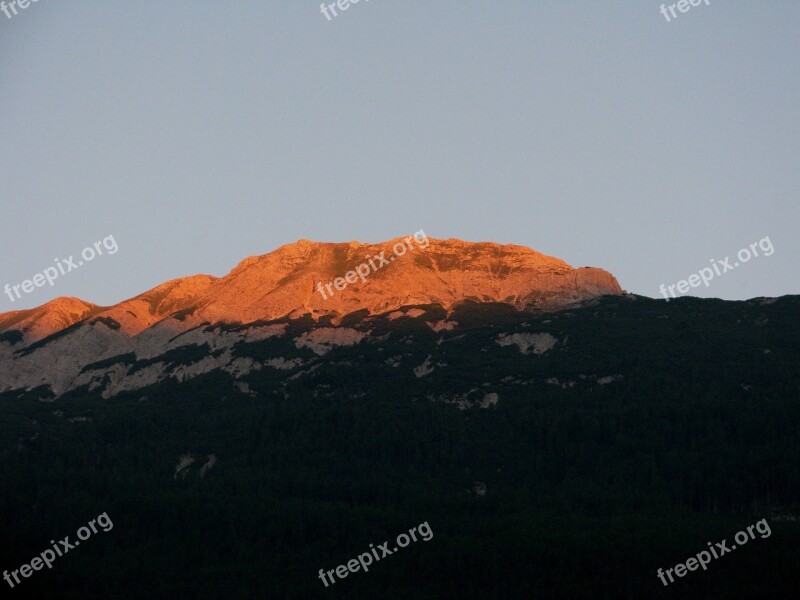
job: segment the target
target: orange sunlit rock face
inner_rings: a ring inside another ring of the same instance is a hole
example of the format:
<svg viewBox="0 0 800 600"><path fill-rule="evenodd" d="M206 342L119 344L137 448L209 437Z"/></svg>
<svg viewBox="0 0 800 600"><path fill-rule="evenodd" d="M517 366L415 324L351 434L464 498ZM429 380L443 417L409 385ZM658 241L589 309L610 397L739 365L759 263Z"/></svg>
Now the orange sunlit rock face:
<svg viewBox="0 0 800 600"><path fill-rule="evenodd" d="M133 337L177 312L180 319L171 319L172 327L184 330L203 322L245 323L306 314L339 317L365 308L374 315L412 304L439 304L448 308L461 301L505 302L519 308L551 310L606 294L622 294L622 290L612 274L598 268L574 268L563 261L517 245L407 237L376 244L314 242L303 240L283 246L268 254L245 259L223 278L201 275L172 280L142 294L111 307L100 307L72 298L60 298L33 310L0 314L0 331L21 330L30 343L85 319L110 318L119 324L119 331Z"/></svg>
<svg viewBox="0 0 800 600"><path fill-rule="evenodd" d="M10 312L0 314L0 332L8 330L17 330L25 332L26 336L33 340L40 339L80 321L90 316L103 308L76 298L62 297L53 300L37 308Z"/></svg>

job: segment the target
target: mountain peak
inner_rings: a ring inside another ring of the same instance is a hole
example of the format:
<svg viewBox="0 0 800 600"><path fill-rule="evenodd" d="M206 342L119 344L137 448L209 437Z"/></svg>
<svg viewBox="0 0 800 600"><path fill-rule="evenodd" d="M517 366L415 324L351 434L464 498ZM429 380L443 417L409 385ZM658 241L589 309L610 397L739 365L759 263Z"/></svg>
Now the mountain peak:
<svg viewBox="0 0 800 600"><path fill-rule="evenodd" d="M223 278L202 274L170 280L135 297L110 307L101 307L73 298L60 298L33 310L0 314L0 330L19 329L30 339L39 339L88 317L108 317L120 325L121 332L133 336L176 313L192 314L192 322L219 322L242 323L274 319L291 314L331 315L335 318L364 309L375 314L414 304L439 304L448 309L465 300L508 303L519 309L552 310L606 294L619 294L623 291L611 273L594 268L575 269L562 260L519 245L429 238L423 232L378 243L347 242L333 243L301 239L266 254L245 258Z"/></svg>
<svg viewBox="0 0 800 600"><path fill-rule="evenodd" d="M18 330L26 334L32 339L40 339L91 316L103 307L72 297L58 297L36 308L0 313L0 332L13 329Z"/></svg>

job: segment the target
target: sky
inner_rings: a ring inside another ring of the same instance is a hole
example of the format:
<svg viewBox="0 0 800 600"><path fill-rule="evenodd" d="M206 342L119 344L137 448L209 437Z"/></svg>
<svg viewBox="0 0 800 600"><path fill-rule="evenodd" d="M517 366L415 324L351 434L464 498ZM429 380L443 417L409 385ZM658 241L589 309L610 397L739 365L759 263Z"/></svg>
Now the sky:
<svg viewBox="0 0 800 600"><path fill-rule="evenodd" d="M798 218L800 214L800 1L709 0L667 21L656 0L505 0L493 3L468 0L363 0L328 20L315 0L79 2L37 1L11 18L0 15L0 286L18 284L58 264L66 272L16 299L0 292L0 312L34 307L60 296L74 296L106 306L175 278L200 273L222 276L247 256L264 254L294 240L378 242L422 230L431 237L520 244L579 266L607 268L629 292L657 298L660 284L671 285L741 250L767 237L774 248L690 291L690 295L735 299L800 293ZM71 270L62 261L110 235L118 248Z"/></svg>

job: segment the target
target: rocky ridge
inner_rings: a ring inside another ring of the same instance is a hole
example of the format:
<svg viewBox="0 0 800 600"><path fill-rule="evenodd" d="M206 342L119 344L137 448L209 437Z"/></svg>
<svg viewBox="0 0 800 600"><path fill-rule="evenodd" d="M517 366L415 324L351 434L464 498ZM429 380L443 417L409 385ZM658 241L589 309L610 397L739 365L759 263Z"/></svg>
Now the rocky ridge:
<svg viewBox="0 0 800 600"><path fill-rule="evenodd" d="M294 321L304 320L304 332L296 337L295 346L321 353L333 346L354 344L371 335L369 330L357 331L342 325L348 315L395 315L405 307L427 305L442 307L446 314L462 302L507 304L524 311L554 311L581 304L601 296L623 294L614 276L604 270L590 267L576 269L561 260L521 246L409 237L376 244L312 242L305 240L283 246L268 254L245 259L223 278L199 275L171 280L133 298L105 308L73 298L59 298L35 309L0 314L0 392L44 388L56 396L81 387L105 386L104 395L144 387L168 375L182 380L217 368L240 374L261 366L254 361L233 356L234 345L283 335ZM371 260L376 269L330 294L318 290ZM163 356L190 347L200 358L178 368ZM438 318L430 327L452 330L458 324Z"/></svg>

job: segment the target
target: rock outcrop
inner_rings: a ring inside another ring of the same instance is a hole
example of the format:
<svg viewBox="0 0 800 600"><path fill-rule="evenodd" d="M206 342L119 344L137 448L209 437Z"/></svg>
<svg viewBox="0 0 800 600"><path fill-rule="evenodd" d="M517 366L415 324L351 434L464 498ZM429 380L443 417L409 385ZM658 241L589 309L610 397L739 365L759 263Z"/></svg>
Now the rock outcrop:
<svg viewBox="0 0 800 600"><path fill-rule="evenodd" d="M102 370L103 360L123 356L106 375L120 390L130 386L132 374L143 381L155 381L165 371L155 358L181 347L205 348L210 355L195 368L247 368L233 360L230 349L238 342L279 335L288 323L266 325L262 322L311 316L312 321L326 321L295 342L322 354L334 345L358 343L365 335L338 326L344 316L354 313L408 315L418 309L398 310L413 305L438 305L448 312L464 301L505 303L521 310L549 311L580 304L601 296L623 293L612 274L597 268L574 268L563 261L521 246L432 239L422 236L397 239L378 244L298 242L283 246L268 254L247 258L224 277L198 275L172 280L112 307L102 307L73 298L60 298L35 309L0 314L0 391L46 387L56 394L94 381L95 374L85 372ZM130 364L145 360L149 364L129 369ZM448 330L456 326L454 322L447 322Z"/></svg>

